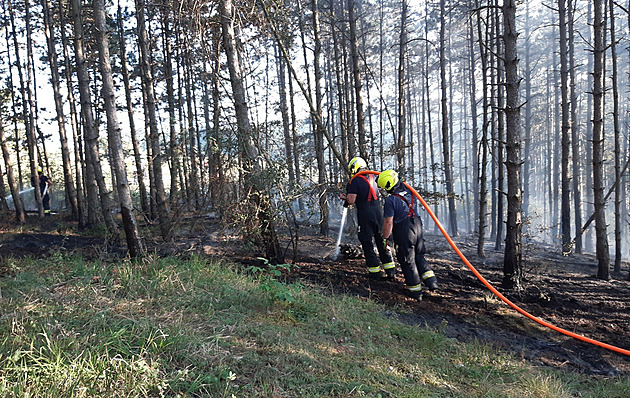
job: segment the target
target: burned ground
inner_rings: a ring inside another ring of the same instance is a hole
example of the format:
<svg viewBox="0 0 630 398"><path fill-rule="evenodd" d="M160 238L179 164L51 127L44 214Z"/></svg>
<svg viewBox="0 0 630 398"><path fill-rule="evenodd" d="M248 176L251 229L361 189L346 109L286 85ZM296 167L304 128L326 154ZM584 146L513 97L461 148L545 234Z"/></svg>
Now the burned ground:
<svg viewBox="0 0 630 398"><path fill-rule="evenodd" d="M438 329L449 337L462 341L488 344L513 353L534 364L583 373L609 376L630 374L630 357L568 337L541 326L519 314L500 301L473 275L452 250L441 235L427 234L427 257L439 279L439 291L425 293L421 303L407 297L400 270L394 281L368 279L360 250L349 245L346 254L333 261L334 239L307 233L303 230L297 246L297 255L293 258L290 242L284 242L287 252L286 261L296 265L285 276L287 281L301 281L325 287L341 294L348 294L383 303L388 307L387 314L409 324ZM630 348L630 282L626 281L629 266L624 261L621 275L613 274L610 281L595 279L597 261L591 254L563 256L549 247L528 244L525 248L525 267L523 288L518 291L506 291L499 288L502 275L502 252L486 249L487 259L478 259L472 237L455 240L459 247L482 275L513 302L532 314L566 330L626 349ZM125 250L121 245L98 238L75 235L60 229L53 220L43 226L27 228L21 233L3 233L0 239L0 278L5 272L5 258L46 256L61 250L80 253L86 256L120 256ZM201 253L205 255L227 257L245 264L262 263L259 259L240 250L238 243L231 243L227 235L203 222L201 227L182 234L170 245L145 242L148 250L161 254ZM357 239L346 238L352 243Z"/></svg>

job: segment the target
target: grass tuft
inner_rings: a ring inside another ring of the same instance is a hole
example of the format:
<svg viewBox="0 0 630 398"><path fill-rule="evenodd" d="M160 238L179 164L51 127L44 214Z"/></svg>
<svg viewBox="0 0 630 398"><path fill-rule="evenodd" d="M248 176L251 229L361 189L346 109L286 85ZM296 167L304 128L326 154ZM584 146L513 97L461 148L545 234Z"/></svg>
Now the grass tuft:
<svg viewBox="0 0 630 398"><path fill-rule="evenodd" d="M13 270L0 279L0 396L7 397L123 397L555 397L623 397L630 388L629 378L605 379L573 375L543 368L534 368L491 346L477 343L465 345L445 337L440 331L403 324L382 306L353 297L333 294L322 287L303 284L286 284L279 278L292 267L268 265L245 268L222 260L202 258L149 257L142 260L101 263L62 253L45 259L8 260L4 266Z"/></svg>

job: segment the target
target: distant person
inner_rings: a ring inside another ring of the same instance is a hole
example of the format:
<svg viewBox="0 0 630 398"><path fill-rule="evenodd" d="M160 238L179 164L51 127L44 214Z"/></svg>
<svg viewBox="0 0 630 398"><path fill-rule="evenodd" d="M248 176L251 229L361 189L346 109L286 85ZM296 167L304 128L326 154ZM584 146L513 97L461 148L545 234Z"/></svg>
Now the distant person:
<svg viewBox="0 0 630 398"><path fill-rule="evenodd" d="M422 299L422 282L431 290L438 289L436 276L429 266L425 258L425 249L422 222L418 215L415 199L412 193L399 179L398 173L393 170L386 170L380 174L377 181L378 187L387 191L391 195L385 199L384 210L384 219L382 235L385 240L393 236L393 240L397 247L396 251L397 259L401 266L405 278L405 282L411 297L419 301Z"/></svg>
<svg viewBox="0 0 630 398"><path fill-rule="evenodd" d="M348 169L352 177L347 186L346 193L340 197L347 202L343 205L357 205L358 238L361 243L368 271L368 277L382 279L381 262L388 278L394 278L395 266L388 248L383 245L383 239L381 235L381 230L383 223L383 217L379 199L379 195L374 174L357 175L360 171L368 169L366 161L360 157L355 157L348 163ZM374 246L375 241L379 255L375 255Z"/></svg>
<svg viewBox="0 0 630 398"><path fill-rule="evenodd" d="M50 200L49 189L52 185L52 180L48 176L44 175L42 167L38 167L37 172L38 172L39 186L43 204L45 216L50 216L51 212L50 207Z"/></svg>

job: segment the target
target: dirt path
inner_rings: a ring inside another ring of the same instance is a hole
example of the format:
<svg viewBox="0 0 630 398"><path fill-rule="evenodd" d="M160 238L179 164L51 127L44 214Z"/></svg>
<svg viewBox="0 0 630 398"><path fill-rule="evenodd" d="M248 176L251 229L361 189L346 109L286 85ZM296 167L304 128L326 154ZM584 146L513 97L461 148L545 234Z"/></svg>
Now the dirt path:
<svg viewBox="0 0 630 398"><path fill-rule="evenodd" d="M425 295L421 303L407 297L400 269L395 281L376 281L367 279L363 258L345 258L335 261L324 257L334 250L334 239L311 236L300 237L296 267L286 277L291 280L304 279L344 294L351 294L380 302L392 307L387 313L406 323L437 328L450 337L466 342L479 341L514 353L533 363L584 373L611 376L630 373L630 358L565 336L539 325L520 315L494 297L463 264L440 235L427 235L428 259L439 279L440 290ZM610 282L595 279L596 261L592 255L575 255L564 257L545 247L533 246L526 248L524 290L515 293L499 290L515 303L534 315L565 329L630 350L630 282L624 280L628 270L628 263L623 263L623 275L614 275ZM45 256L58 251L80 252L86 256L121 255L125 248L107 243L104 239L62 234L53 228L0 236L0 278L4 264L2 259L8 257ZM207 230L194 230L171 245L146 243L149 249L164 254L199 253L228 257L249 264L261 261L238 252L235 245L217 242L215 227ZM502 253L487 249L488 259L477 259L474 243L461 238L457 243L474 266L498 289L502 276Z"/></svg>

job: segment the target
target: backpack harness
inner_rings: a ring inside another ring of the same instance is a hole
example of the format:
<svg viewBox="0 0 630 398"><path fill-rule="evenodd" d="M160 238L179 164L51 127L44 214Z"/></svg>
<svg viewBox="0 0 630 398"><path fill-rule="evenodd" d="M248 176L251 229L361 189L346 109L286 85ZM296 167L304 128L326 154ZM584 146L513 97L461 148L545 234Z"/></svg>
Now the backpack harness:
<svg viewBox="0 0 630 398"><path fill-rule="evenodd" d="M359 175L368 185L370 191L367 200L369 202L378 200L378 198L375 190L373 184L374 186L374 178L373 174L369 174L369 180L363 175Z"/></svg>
<svg viewBox="0 0 630 398"><path fill-rule="evenodd" d="M407 205L409 210L407 215L410 219L411 218L415 217L415 212L413 209L414 202L414 198L412 194L411 199L411 203L404 197L401 195L397 193L393 193L392 195L397 197L400 199Z"/></svg>

